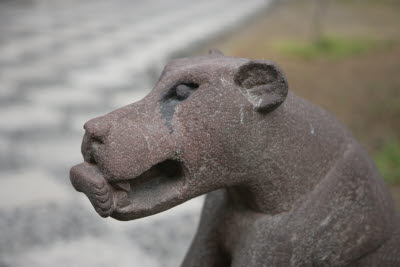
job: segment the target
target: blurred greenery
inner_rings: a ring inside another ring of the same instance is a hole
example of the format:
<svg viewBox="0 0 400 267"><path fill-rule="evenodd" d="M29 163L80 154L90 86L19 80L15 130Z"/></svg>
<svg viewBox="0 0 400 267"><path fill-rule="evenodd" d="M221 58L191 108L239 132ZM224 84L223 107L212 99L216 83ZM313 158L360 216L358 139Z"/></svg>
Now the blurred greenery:
<svg viewBox="0 0 400 267"><path fill-rule="evenodd" d="M360 55L371 50L384 49L392 47L394 42L390 40L377 40L369 38L346 38L342 37L325 35L312 42L288 41L278 41L271 45L273 49L284 54L295 56L306 60L322 57L333 59L339 59L350 56Z"/></svg>
<svg viewBox="0 0 400 267"><path fill-rule="evenodd" d="M393 139L386 142L379 151L375 154L375 161L385 181L390 184L400 184L400 143Z"/></svg>

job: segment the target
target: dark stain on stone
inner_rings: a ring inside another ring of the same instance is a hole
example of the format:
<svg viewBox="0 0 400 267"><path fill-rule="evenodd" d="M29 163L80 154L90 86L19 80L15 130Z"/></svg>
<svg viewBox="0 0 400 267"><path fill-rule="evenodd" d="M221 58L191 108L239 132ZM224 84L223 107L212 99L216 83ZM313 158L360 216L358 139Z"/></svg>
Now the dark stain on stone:
<svg viewBox="0 0 400 267"><path fill-rule="evenodd" d="M165 124L168 128L171 135L173 133L172 122L175 111L175 107L182 102L189 98L190 96L199 86L198 84L190 82L184 82L173 85L167 92L160 100L161 104L160 113L161 111L161 117L165 119Z"/></svg>

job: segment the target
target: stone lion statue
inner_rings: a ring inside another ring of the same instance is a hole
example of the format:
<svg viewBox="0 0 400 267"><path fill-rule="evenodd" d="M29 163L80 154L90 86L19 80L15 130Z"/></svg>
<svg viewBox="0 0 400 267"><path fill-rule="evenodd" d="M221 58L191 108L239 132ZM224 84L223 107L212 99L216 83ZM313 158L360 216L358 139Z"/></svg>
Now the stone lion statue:
<svg viewBox="0 0 400 267"><path fill-rule="evenodd" d="M400 220L387 189L373 162L349 131L327 112L288 91L288 83L282 70L272 61L228 57L213 49L209 55L173 60L167 64L156 86L144 99L86 123L82 147L84 162L71 169L70 178L75 189L86 194L97 212L103 217L110 216L119 220L131 220L159 213L200 195L207 194L198 230L183 262L182 267L206 267L312 266L400 266Z"/></svg>

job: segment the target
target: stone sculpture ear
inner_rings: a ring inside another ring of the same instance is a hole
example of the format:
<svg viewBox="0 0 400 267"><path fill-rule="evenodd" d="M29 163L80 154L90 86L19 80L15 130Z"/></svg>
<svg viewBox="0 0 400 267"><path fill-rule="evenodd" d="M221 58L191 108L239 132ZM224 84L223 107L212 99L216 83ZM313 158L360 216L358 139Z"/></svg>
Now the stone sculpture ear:
<svg viewBox="0 0 400 267"><path fill-rule="evenodd" d="M209 55L218 56L224 56L224 55L220 50L216 49L210 49L209 51Z"/></svg>
<svg viewBox="0 0 400 267"><path fill-rule="evenodd" d="M235 74L234 79L235 84L238 85L241 92L258 112L268 112L273 110L283 103L288 93L288 84L285 76L283 72L274 62L261 60L259 61L251 61L241 66Z"/></svg>

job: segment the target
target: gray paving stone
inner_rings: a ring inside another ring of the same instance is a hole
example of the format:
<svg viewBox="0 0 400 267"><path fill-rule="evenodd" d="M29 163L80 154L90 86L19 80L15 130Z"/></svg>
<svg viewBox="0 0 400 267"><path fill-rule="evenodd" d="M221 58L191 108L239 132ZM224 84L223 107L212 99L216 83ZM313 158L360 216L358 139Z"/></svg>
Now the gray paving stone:
<svg viewBox="0 0 400 267"><path fill-rule="evenodd" d="M58 138L46 138L46 140L29 140L24 141L22 140L15 144L15 148L18 150L18 154L20 158L26 161L31 163L35 166L46 169L46 168L53 167L71 166L82 160L82 155L81 157L80 151L81 139L72 138L68 139L66 138L62 139ZM64 175L66 175L65 179L68 179L68 172Z"/></svg>
<svg viewBox="0 0 400 267"><path fill-rule="evenodd" d="M34 128L55 127L59 127L61 114L56 110L54 110L48 107L31 105L18 104L18 105L9 106L5 107L4 106L0 107L0 131L12 131L20 129Z"/></svg>
<svg viewBox="0 0 400 267"><path fill-rule="evenodd" d="M68 174L70 166L81 161L80 147L84 122L144 97L154 84L167 60L177 55L182 55L219 33L229 29L268 5L268 0L216 0L212 1L156 0L141 1L123 0L110 1L100 0L77 1L22 0L18 1L0 1L0 267L41 266L118 266L171 267L179 264L196 228L203 198L195 199L159 215L132 222L119 222L111 219L101 220L84 195L75 193L70 185Z"/></svg>
<svg viewBox="0 0 400 267"><path fill-rule="evenodd" d="M126 81L130 79L130 76L132 76L132 72L124 72L123 68L119 67L107 66L101 66L85 71L77 71L71 72L68 78L74 86L81 88L91 89L95 89L103 87L111 87L113 86L118 87L125 84Z"/></svg>
<svg viewBox="0 0 400 267"><path fill-rule="evenodd" d="M65 86L51 86L38 90L31 90L25 94L26 99L30 101L36 106L43 106L51 108L62 108L68 106L76 106L97 105L102 102L102 97L101 95L89 90L91 88L79 88L71 86L66 84Z"/></svg>
<svg viewBox="0 0 400 267"><path fill-rule="evenodd" d="M15 94L16 86L12 81L2 82L2 86L0 89L0 100L12 98L13 94Z"/></svg>
<svg viewBox="0 0 400 267"><path fill-rule="evenodd" d="M35 205L39 206L45 204L56 202L66 203L71 200L71 196L65 186L60 184L48 174L42 170L28 169L24 170L20 170L15 172L4 172L0 173L1 186L0 189L0 210L5 211L16 209L22 206Z"/></svg>
<svg viewBox="0 0 400 267"><path fill-rule="evenodd" d="M133 91L125 92L119 92L112 95L111 105L117 108L127 105L140 100L146 96L150 91L151 90L131 90Z"/></svg>
<svg viewBox="0 0 400 267"><path fill-rule="evenodd" d="M64 241L60 241L46 247L37 247L13 259L7 259L7 265L18 267L32 266L51 267L89 266L106 267L112 266L119 267L130 267L134 266L147 267L153 267L166 266L159 263L145 250L131 242L127 240L115 238L108 239L92 237L85 237L78 240ZM116 243L121 245L115 246Z"/></svg>
<svg viewBox="0 0 400 267"><path fill-rule="evenodd" d="M50 203L45 205L21 206L19 208L9 211L3 211L0 215L0 260L8 255L13 258L21 255L34 247L43 246L48 246L55 242L62 240L74 240L82 238L86 236L96 236L101 239L108 231L107 225L95 219L96 215L78 202L73 200L66 203Z"/></svg>

